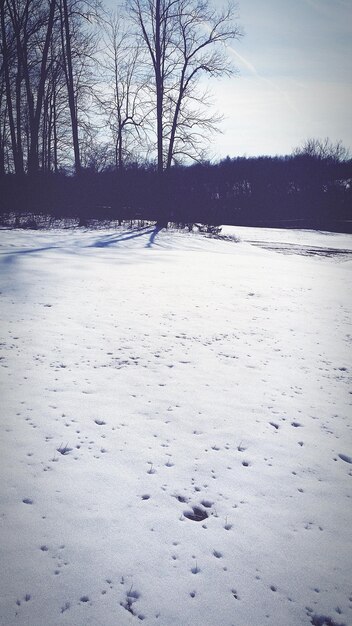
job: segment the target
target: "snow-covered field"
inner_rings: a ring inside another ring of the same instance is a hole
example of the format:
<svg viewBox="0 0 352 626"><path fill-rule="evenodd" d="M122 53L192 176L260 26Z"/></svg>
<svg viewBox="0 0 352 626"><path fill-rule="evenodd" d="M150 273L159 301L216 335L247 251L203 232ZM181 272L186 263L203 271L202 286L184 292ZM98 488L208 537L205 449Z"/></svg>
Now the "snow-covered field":
<svg viewBox="0 0 352 626"><path fill-rule="evenodd" d="M136 231L0 231L1 313L1 540L0 624L4 626L121 626L142 623L158 626L327 626L352 624L352 561L351 310L352 236L312 232L224 228L224 236L239 235L239 242L170 231L157 234L149 227Z"/></svg>

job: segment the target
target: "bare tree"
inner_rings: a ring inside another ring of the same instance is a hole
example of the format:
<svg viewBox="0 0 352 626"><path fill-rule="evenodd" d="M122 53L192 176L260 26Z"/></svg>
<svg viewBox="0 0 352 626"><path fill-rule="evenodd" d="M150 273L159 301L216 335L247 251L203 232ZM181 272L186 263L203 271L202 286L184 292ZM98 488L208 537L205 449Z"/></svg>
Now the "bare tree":
<svg viewBox="0 0 352 626"><path fill-rule="evenodd" d="M5 71L3 58L0 57L0 124L0 177L4 176L5 172L5 154L7 139L7 109L6 94Z"/></svg>
<svg viewBox="0 0 352 626"><path fill-rule="evenodd" d="M62 164L68 165L73 151L76 171L81 170L80 145L80 134L84 134L89 124L90 112L88 102L94 80L92 69L94 61L95 43L92 23L96 18L99 0L0 0L0 104L1 118L0 141L0 172L5 163L5 147L10 154L8 169L13 170L20 175L26 170L31 174L41 169L45 171L58 170L60 158Z"/></svg>
<svg viewBox="0 0 352 626"><path fill-rule="evenodd" d="M79 174L81 170L80 149L79 145L78 126L77 108L73 69L72 50L71 41L72 35L71 31L70 18L67 0L60 0L61 30L62 43L63 63L65 73L69 107L71 119L72 136L73 144L75 168L76 173Z"/></svg>
<svg viewBox="0 0 352 626"><path fill-rule="evenodd" d="M132 37L126 24L122 22L120 17L116 12L107 16L104 22L104 50L100 60L100 64L103 74L103 95L97 93L97 98L112 134L114 145L114 161L116 169L123 169L125 162L136 157L136 146L147 143L146 127L148 116L148 96L146 75L140 70L143 66L143 52Z"/></svg>
<svg viewBox="0 0 352 626"><path fill-rule="evenodd" d="M26 97L26 108L28 127L27 167L30 174L39 170L39 133L48 64L50 44L54 23L56 4L55 0L50 0L45 8L36 0L26 0L19 2L12 0L6 0L7 7L16 43L17 65L15 96L16 108L16 137L17 157L19 161L19 169L23 170L22 127L23 106L22 93L22 80L24 84Z"/></svg>
<svg viewBox="0 0 352 626"><path fill-rule="evenodd" d="M6 97L6 112L8 121L11 140L12 153L15 172L20 175L23 174L23 157L21 135L18 131L20 125L19 110L19 104L16 104L16 96L19 100L19 88L21 73L20 59L17 54L17 71L16 90L14 93L14 78L12 69L15 65L16 55L16 45L15 38L11 22L9 18L8 6L6 0L0 0L1 41L2 68ZM17 121L15 115L15 111L17 111Z"/></svg>
<svg viewBox="0 0 352 626"><path fill-rule="evenodd" d="M81 172L82 164L80 150L80 133L90 132L89 100L93 98L94 77L91 69L95 62L95 55L97 44L96 38L92 26L99 20L100 0L58 0L60 9L61 23L61 34L62 58L65 77L70 115L75 168L77 175Z"/></svg>
<svg viewBox="0 0 352 626"><path fill-rule="evenodd" d="M140 36L148 52L153 71L156 108L157 162L159 174L170 168L173 161L183 155L195 159L199 154L202 136L215 128L217 117L209 114L206 106L208 102L200 88L200 80L202 76L218 76L231 74L234 69L225 48L228 42L241 37L242 33L240 28L234 21L236 14L236 6L230 5L222 11L212 8L208 0L131 0L131 10L133 18L139 29Z"/></svg>
<svg viewBox="0 0 352 626"><path fill-rule="evenodd" d="M169 51L171 40L172 27L175 22L175 16L171 9L178 0L131 0L131 7L132 15L140 30L141 39L144 43L149 54L154 75L154 82L156 105L156 124L157 146L157 166L159 175L162 174L164 167L164 131L163 124L164 102L164 93L167 76L171 74L169 67ZM172 67L175 61L171 60Z"/></svg>
<svg viewBox="0 0 352 626"><path fill-rule="evenodd" d="M350 158L349 152L343 144L341 140L337 141L334 143L328 138L321 139L313 138L309 138L299 147L292 152L296 156L301 155L314 157L319 159L332 160L336 162L340 162Z"/></svg>
<svg viewBox="0 0 352 626"><path fill-rule="evenodd" d="M57 69L62 65L62 59L57 56L57 35L59 20L56 0L49 0L44 3L40 0L1 0L0 8L1 26L1 48L3 73L3 79L6 89L5 128L10 136L14 169L17 174L22 174L26 168L29 173L36 173L40 167L44 170L50 168L53 127L57 121L54 115L55 109L53 102L57 97L57 89L61 88L63 73ZM61 74L61 85L57 82ZM52 79L56 72L56 80ZM57 148L54 143L53 150Z"/></svg>

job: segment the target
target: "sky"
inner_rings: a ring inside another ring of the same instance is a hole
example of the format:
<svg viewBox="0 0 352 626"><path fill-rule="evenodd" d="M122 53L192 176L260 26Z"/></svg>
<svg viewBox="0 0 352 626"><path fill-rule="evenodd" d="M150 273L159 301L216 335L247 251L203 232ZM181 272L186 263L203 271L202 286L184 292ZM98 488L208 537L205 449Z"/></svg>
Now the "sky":
<svg viewBox="0 0 352 626"><path fill-rule="evenodd" d="M220 126L222 133L209 138L205 147L209 157L215 160L230 156L282 155L289 154L309 138L323 139L327 137L333 142L340 141L352 152L352 0L238 0L238 23L244 31L244 36L226 47L228 53L238 71L234 77L211 79L208 85L213 96L214 108L224 118ZM220 8L227 0L208 0ZM116 0L105 0L106 6L116 7Z"/></svg>
<svg viewBox="0 0 352 626"><path fill-rule="evenodd" d="M239 72L235 77L214 80L211 85L216 109L226 117L221 125L223 133L212 140L212 150L214 157L290 154L295 147L302 145L307 138L329 138L334 142L341 139L346 148L352 149L352 0L242 0L238 3L239 21L246 35L240 40L234 42L228 52L234 59Z"/></svg>

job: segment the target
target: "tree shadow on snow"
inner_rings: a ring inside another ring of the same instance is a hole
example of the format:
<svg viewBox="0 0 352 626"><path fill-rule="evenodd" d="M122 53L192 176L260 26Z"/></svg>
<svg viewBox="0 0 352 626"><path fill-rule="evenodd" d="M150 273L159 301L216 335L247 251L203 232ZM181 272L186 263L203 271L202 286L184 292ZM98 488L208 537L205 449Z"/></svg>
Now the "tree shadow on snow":
<svg viewBox="0 0 352 626"><path fill-rule="evenodd" d="M151 248L154 244L155 243L155 239L158 234L162 228L160 228L156 226L153 230L151 234L148 242L146 246L147 248Z"/></svg>
<svg viewBox="0 0 352 626"><path fill-rule="evenodd" d="M0 254L0 262L6 264L10 264L15 260L18 255L24 255L37 253L46 251L48 250L57 249L57 246L47 246L39 248L33 248L21 250L16 250Z"/></svg>
<svg viewBox="0 0 352 626"><path fill-rule="evenodd" d="M152 248L155 242L155 238L161 229L157 226L153 227L148 226L135 230L126 231L119 233L102 236L88 246L88 248L107 248L113 245L118 247L118 244L130 240L142 237L146 237L147 241L144 247L147 248ZM51 250L59 250L62 246L55 245L23 249L17 249L12 251L0 252L0 264L7 265L11 265L21 255L28 255L45 252ZM82 241L76 241L73 246L69 246L71 253L76 253L76 247L78 253L82 246ZM83 248L86 247L83 243Z"/></svg>
<svg viewBox="0 0 352 626"><path fill-rule="evenodd" d="M104 248L124 242L130 240L145 236L150 235L149 239L145 246L145 247L150 248L154 245L155 239L157 235L161 228L148 226L146 227L140 228L137 230L133 230L127 231L117 234L112 234L101 237L94 242L88 247L100 248Z"/></svg>

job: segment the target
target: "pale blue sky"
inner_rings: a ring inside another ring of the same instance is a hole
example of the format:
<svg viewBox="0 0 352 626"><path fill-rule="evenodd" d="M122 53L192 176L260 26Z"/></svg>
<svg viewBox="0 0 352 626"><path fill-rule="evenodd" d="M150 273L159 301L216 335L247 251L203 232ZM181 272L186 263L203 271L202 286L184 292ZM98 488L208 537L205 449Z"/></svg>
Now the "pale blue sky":
<svg viewBox="0 0 352 626"><path fill-rule="evenodd" d="M211 80L210 85L214 98L214 106L225 118L221 125L222 133L210 139L207 148L211 157L289 154L308 138L329 138L334 142L340 140L352 151L352 0L238 0L239 21L246 35L239 41L234 43L228 53L234 60L240 74L236 77ZM111 8L119 3L114 0L104 0ZM212 0L214 4L223 5L222 0Z"/></svg>
<svg viewBox="0 0 352 626"><path fill-rule="evenodd" d="M215 138L212 151L219 157L228 155L287 154L309 137L329 138L333 141L342 140L345 146L352 149L352 0L240 0L239 5L240 21L246 33L242 40L233 44L234 56L240 73L238 77L214 81L212 87L216 92L216 106L227 118L222 124L224 134Z"/></svg>

